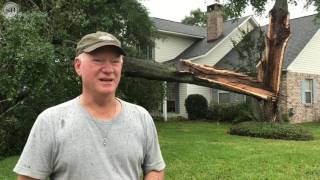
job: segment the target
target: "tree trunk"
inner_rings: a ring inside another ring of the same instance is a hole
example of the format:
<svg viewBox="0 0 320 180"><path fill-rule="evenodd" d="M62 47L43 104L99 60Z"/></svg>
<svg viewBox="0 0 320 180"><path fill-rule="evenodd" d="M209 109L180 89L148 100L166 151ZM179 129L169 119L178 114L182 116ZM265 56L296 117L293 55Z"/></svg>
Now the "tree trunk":
<svg viewBox="0 0 320 180"><path fill-rule="evenodd" d="M274 93L276 97L274 102L266 102L262 103L262 107L264 110L263 119L267 121L279 121L281 113L278 110L279 96L282 67L284 56L285 50L290 36L289 17L288 7L287 0L276 0L275 5L269 13L269 27L267 32L266 41L265 39L266 45L265 56L260 65L263 67L258 68L261 72L257 73L263 76L258 78L263 80L264 89L268 90Z"/></svg>

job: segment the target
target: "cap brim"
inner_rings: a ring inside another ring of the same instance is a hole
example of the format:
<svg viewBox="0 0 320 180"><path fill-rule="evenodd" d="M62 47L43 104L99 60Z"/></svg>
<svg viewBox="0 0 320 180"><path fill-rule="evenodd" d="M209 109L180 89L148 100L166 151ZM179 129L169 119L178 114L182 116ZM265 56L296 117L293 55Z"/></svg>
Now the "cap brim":
<svg viewBox="0 0 320 180"><path fill-rule="evenodd" d="M126 54L124 50L122 48L115 44L114 43L100 42L101 43L97 43L89 47L82 50L82 52L83 52L89 53L101 47L107 46L111 46L115 47L119 50L120 54L124 55L125 56Z"/></svg>

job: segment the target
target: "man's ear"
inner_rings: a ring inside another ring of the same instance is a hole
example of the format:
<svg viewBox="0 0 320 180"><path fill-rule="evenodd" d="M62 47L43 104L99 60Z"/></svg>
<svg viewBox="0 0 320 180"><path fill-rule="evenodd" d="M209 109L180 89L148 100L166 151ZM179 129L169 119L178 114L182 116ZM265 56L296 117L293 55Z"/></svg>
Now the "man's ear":
<svg viewBox="0 0 320 180"><path fill-rule="evenodd" d="M81 77L81 58L80 60L79 56L75 58L74 61L74 67L77 74Z"/></svg>

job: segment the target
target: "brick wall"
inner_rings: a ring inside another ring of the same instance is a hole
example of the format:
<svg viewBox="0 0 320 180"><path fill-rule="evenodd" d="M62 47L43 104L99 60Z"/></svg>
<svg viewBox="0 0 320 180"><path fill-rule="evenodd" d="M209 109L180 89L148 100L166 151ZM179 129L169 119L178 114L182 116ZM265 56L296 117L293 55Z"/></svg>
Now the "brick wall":
<svg viewBox="0 0 320 180"><path fill-rule="evenodd" d="M280 92L282 96L280 98L280 107L282 112L289 112L292 107L293 110L293 116L290 117L290 122L295 123L307 122L312 121L320 121L320 75L314 75L301 73L287 72L282 75L281 88ZM302 103L301 91L302 81L306 79L314 79L316 82L317 91L316 89L316 100L313 104L309 105Z"/></svg>
<svg viewBox="0 0 320 180"><path fill-rule="evenodd" d="M222 35L223 31L223 17L221 16L221 12L219 15L219 12L210 12L209 17L208 15L207 30L207 39L209 42L217 39Z"/></svg>
<svg viewBox="0 0 320 180"><path fill-rule="evenodd" d="M224 26L222 8L221 10L222 6L219 4L214 4L207 7L208 18L207 21L207 41L209 42L215 40L221 36L223 32Z"/></svg>

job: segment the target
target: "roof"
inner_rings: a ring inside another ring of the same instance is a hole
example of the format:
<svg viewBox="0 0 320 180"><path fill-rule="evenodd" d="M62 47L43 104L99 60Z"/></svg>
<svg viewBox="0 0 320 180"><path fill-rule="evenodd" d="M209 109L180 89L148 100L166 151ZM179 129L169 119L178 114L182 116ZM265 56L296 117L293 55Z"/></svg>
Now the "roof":
<svg viewBox="0 0 320 180"><path fill-rule="evenodd" d="M153 22L158 31L162 32L178 34L184 35L186 36L197 37L201 39L206 37L206 28L195 26L187 25L177 22L167 20L153 17L151 19Z"/></svg>

